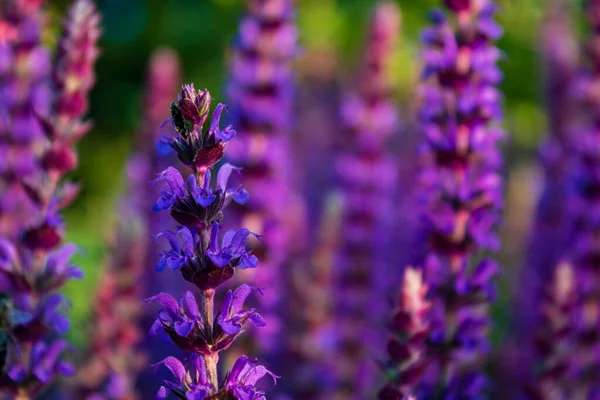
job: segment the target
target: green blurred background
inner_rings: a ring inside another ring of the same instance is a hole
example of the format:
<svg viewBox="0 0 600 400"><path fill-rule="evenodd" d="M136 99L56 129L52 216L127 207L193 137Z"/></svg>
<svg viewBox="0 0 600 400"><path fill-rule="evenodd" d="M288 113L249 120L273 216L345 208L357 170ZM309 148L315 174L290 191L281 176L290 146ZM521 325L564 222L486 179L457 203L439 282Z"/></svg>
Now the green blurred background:
<svg viewBox="0 0 600 400"><path fill-rule="evenodd" d="M102 263L105 239L109 233L116 198L123 185L123 167L133 142L133 135L140 122L142 99L148 58L157 47L170 47L178 52L182 64L183 80L195 82L198 87L209 88L215 98L221 101L226 75L225 61L228 47L234 37L244 6L241 0L97 0L103 16L102 54L96 67L98 80L92 96L90 118L94 123L94 129L80 144L80 167L73 177L83 185L83 193L66 214L69 239L81 245L85 252L77 259L87 273L85 279L71 284L66 290L73 301L74 341L80 344L85 335L83 325ZM538 46L540 25L545 4L545 0L502 0L499 19L506 32L499 45L507 55L501 66L506 78L502 86L506 97L506 128L511 137L506 147L510 178L507 208L508 221L504 227L505 249L502 258L510 276L518 267L532 202L531 187L538 173L534 167L536 147L547 127L543 109ZM363 39L368 12L375 2L368 0L298 0L298 20L304 54L309 55L316 49L331 52L342 75L356 65ZM420 30L427 24L427 11L440 3L436 0L398 0L403 13L403 32L394 75L401 99L406 103L412 98L419 69L418 59ZM57 31L60 19L69 1L51 1L53 28L48 36ZM302 85L302 73L314 63L310 58L299 60L299 84ZM501 304L497 309L498 326L502 328L508 308ZM505 300L510 293L505 274L504 286ZM500 328L496 336L503 336Z"/></svg>

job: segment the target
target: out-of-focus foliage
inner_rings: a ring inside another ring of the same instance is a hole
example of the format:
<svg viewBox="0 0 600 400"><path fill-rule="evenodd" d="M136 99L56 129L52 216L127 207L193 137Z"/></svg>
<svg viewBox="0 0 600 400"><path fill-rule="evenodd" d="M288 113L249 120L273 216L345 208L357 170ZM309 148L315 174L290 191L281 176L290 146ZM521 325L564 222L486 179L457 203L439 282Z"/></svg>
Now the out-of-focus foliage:
<svg viewBox="0 0 600 400"><path fill-rule="evenodd" d="M90 119L94 120L94 129L80 144L80 166L74 177L84 185L83 193L67 215L69 238L82 246L86 252L77 259L87 273L84 281L75 283L68 289L73 300L74 340L81 341L85 330L80 328L89 310L89 303L102 262L106 237L114 211L114 200L122 187L123 169L141 113L141 101L147 62L152 50L160 46L173 47L180 55L185 81L196 82L200 86L210 88L215 99L223 101L223 91L226 74L225 61L229 45L234 36L243 8L243 0L97 0L103 16L102 54L97 65L98 82L92 95ZM502 84L506 98L506 127L511 137L507 149L507 163L512 166L523 162L530 163L536 147L546 128L541 99L538 36L545 0L502 0L499 18L506 32L499 45L507 55L501 65L506 77ZM338 75L346 82L356 64L363 38L369 8L373 5L373 0L298 0L300 33L305 58L298 61L299 70L314 67L317 60L309 57L316 51L333 52ZM395 62L396 70L394 78L399 88L399 96L406 104L413 96L414 87L419 71L420 31L427 23L427 11L440 2L436 0L398 1L403 13L403 33L401 49ZM67 0L51 1L53 24L47 36L49 41L58 28L58 17L66 6ZM516 261L511 253L508 258L514 264L505 266L513 270ZM404 114L409 115L415 104L405 107ZM153 277L152 266L148 266L149 274Z"/></svg>

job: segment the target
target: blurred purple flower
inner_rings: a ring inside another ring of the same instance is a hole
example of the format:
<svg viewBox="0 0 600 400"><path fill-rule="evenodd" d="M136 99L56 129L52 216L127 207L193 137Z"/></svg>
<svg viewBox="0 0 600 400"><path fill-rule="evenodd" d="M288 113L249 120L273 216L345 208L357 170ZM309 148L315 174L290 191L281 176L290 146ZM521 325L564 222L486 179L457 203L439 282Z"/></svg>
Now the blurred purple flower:
<svg viewBox="0 0 600 400"><path fill-rule="evenodd" d="M244 168L246 178L244 182L254 196L247 200L247 206L236 209L239 222L251 223L250 229L261 234L261 248L255 251L263 265L256 272L256 285L268 291L269 295L259 299L262 312L270 327L256 332L256 339L264 357L270 362L280 355L282 360L287 349L282 331L282 308L285 303L281 296L285 279L282 275L282 265L290 256L294 244L302 242L300 236L293 233L301 220L301 207L293 191L292 164L289 139L291 132L293 95L293 79L292 62L298 52L293 0L246 0L247 11L240 23L229 62L229 78L227 93L231 103L232 117L239 134L238 139L230 144L228 151L229 160Z"/></svg>
<svg viewBox="0 0 600 400"><path fill-rule="evenodd" d="M479 360L490 350L486 332L489 324L488 307L497 294L492 279L500 269L494 261L481 257L483 251L495 251L500 246L495 229L499 221L502 204L502 179L499 173L502 160L497 144L504 134L500 126L502 116L500 91L496 87L502 76L496 64L502 53L492 44L501 34L501 28L492 20L497 6L491 1L445 2L452 14L456 15L456 25L441 10L431 13L433 26L424 31L423 38L426 47L423 54L425 65L423 72L421 117L424 142L421 149L424 163L420 183L419 214L422 220L422 228L418 235L423 247L415 263L423 269L424 282L430 288L426 298L432 305L428 314L429 332L419 360L425 371L416 379L390 364L391 385L400 391L402 381L411 380L411 387L407 392L419 397L484 399L488 380L480 370ZM402 331L393 328L391 334L402 335Z"/></svg>
<svg viewBox="0 0 600 400"><path fill-rule="evenodd" d="M340 112L344 129L344 144L336 160L336 169L343 199L342 223L339 246L333 272L335 304L333 317L336 341L335 350L329 355L336 396L349 399L360 399L370 396L379 370L374 360L384 357L385 331L382 327L389 311L386 305L397 272L390 262L393 251L390 240L393 228L390 217L393 213L396 187L398 183L398 162L389 152L392 137L399 132L399 114L393 99L393 89L390 77L390 64L396 48L401 24L400 10L392 2L381 2L374 7L370 20L366 46L361 67L352 91L343 98Z"/></svg>
<svg viewBox="0 0 600 400"><path fill-rule="evenodd" d="M520 280L523 286L518 302L522 306L517 309L523 312L518 314L519 339L527 343L537 320L537 313L531 313L537 306L543 295L544 287L551 282L553 269L564 254L568 231L566 219L568 213L567 200L568 191L566 190L568 165L565 161L569 156L576 116L574 92L574 88L577 72L578 50L570 20L571 4L564 0L554 0L548 9L542 29L541 45L545 71L545 93L547 118L549 123L549 131L540 149L540 158L544 175L543 187L539 196L531 231L530 240L523 275Z"/></svg>
<svg viewBox="0 0 600 400"><path fill-rule="evenodd" d="M19 71L11 70L11 62L0 74L0 89L2 93L2 121L0 125L0 154L6 143L23 146L13 154L23 158L21 162L35 164L37 168L18 175L9 162L1 166L4 173L1 179L2 199L11 198L21 206L29 204L20 211L11 212L10 218L0 211L0 285L4 295L8 296L3 307L8 307L6 334L8 338L5 371L0 378L0 387L5 394L34 397L47 388L58 374L72 374L72 368L58 358L69 346L60 338L48 345L48 340L56 334L61 335L69 328L69 321L63 314L68 302L57 292L72 278L81 278L81 271L69 262L77 249L73 244L62 244L65 228L60 212L75 198L78 191L76 186L62 179L76 167L77 159L73 144L87 132L90 125L81 121L86 108L65 117L60 106L60 97L76 87L75 78L85 79L85 84L77 88L79 98L84 101L93 83L93 65L97 52L96 47L99 17L93 4L88 0L74 0L66 22L54 71L59 78L54 93L47 92L51 67L47 55L47 50L40 45L41 2L11 0L3 6L7 18L19 32L17 41L0 44L0 52L12 58ZM11 102L10 90L17 90L26 95ZM13 191L11 186L17 182L26 199ZM24 76L11 82L11 75L17 73ZM54 95L54 102L50 102L50 94ZM21 151L25 148L37 150Z"/></svg>
<svg viewBox="0 0 600 400"><path fill-rule="evenodd" d="M535 347L536 363L534 367L535 375L525 388L526 398L532 400L542 400L550 397L565 398L570 398L568 389L569 385L569 377L570 353L574 350L571 342L572 334L572 316L576 305L577 297L575 290L576 281L573 266L563 262L555 268L554 278L540 303L540 324L535 333Z"/></svg>
<svg viewBox="0 0 600 400"><path fill-rule="evenodd" d="M0 234L16 240L22 226L30 221L32 207L20 185L20 181L39 172L39 167L36 162L36 142L42 139L42 128L35 114L45 115L50 111L51 95L49 80L51 68L49 50L41 44L41 35L43 18L41 5L31 6L22 1L10 0L2 5L0 22L14 33L11 40L0 40L0 189L3 194L0 198Z"/></svg>
<svg viewBox="0 0 600 400"><path fill-rule="evenodd" d="M598 284L600 277L600 250L597 239L600 234L600 161L599 133L600 119L599 107L600 101L597 88L600 77L600 48L598 40L600 33L600 0L588 0L586 4L586 14L591 31L584 48L588 63L579 74L576 90L581 120L581 131L570 137L569 149L571 157L569 161L568 180L570 191L568 195L568 229L566 235L568 239L563 258L569 264L573 266L575 278L576 305L571 320L572 333L570 340L572 357L568 358L568 381L560 389L571 397L580 396L595 398L600 394L600 359L596 351L600 343L599 325L600 311Z"/></svg>
<svg viewBox="0 0 600 400"><path fill-rule="evenodd" d="M80 119L88 110L88 95L92 88L95 81L93 66L99 54L96 44L100 35L99 23L100 17L92 0L77 0L70 9L68 18L64 25L64 32L58 47L56 66L54 70L54 80L56 87L55 108L55 117L63 124L70 124L74 120Z"/></svg>

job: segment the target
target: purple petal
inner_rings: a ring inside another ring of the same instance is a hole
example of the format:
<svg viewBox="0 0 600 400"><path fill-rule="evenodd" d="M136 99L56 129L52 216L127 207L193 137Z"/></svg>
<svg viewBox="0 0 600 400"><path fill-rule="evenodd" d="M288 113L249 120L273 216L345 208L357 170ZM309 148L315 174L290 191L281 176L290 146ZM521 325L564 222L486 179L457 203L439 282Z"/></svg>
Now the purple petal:
<svg viewBox="0 0 600 400"><path fill-rule="evenodd" d="M173 315L177 315L179 308L177 301L173 297L165 293L161 293L145 300L148 304L153 301L157 301L163 308L167 310Z"/></svg>
<svg viewBox="0 0 600 400"><path fill-rule="evenodd" d="M178 170L173 167L169 167L161 172L158 179L162 181L166 182L169 187L174 194L181 196L184 194L184 182L183 178L181 174Z"/></svg>
<svg viewBox="0 0 600 400"><path fill-rule="evenodd" d="M249 362L248 356L243 355L238 358L234 364L229 375L227 383L227 387L230 388L236 385L240 380L240 375L245 371L246 367Z"/></svg>
<svg viewBox="0 0 600 400"><path fill-rule="evenodd" d="M190 362L195 370L193 374L198 376L198 384L203 385L207 385L208 381L207 376L207 372L205 363L204 359L196 354L190 354Z"/></svg>
<svg viewBox="0 0 600 400"><path fill-rule="evenodd" d="M176 271L180 269L184 264L186 260L182 257L172 257L167 259L167 264L172 270Z"/></svg>
<svg viewBox="0 0 600 400"><path fill-rule="evenodd" d="M245 250L245 242L246 238L252 233L248 230L249 229L243 228L237 231L231 240L231 242L230 246L233 252L238 254L240 249Z"/></svg>
<svg viewBox="0 0 600 400"><path fill-rule="evenodd" d="M163 136L157 141L156 145L156 149L159 154L159 155L164 156L168 155L172 150L171 144L173 140L165 136Z"/></svg>
<svg viewBox="0 0 600 400"><path fill-rule="evenodd" d="M267 374L268 370L264 366L260 365L257 365L250 368L243 378L243 382L239 383L245 386L255 386L257 382Z"/></svg>
<svg viewBox="0 0 600 400"><path fill-rule="evenodd" d="M219 268L221 268L230 263L233 258L231 255L225 252L222 252L218 254L210 254L208 255L213 264Z"/></svg>
<svg viewBox="0 0 600 400"><path fill-rule="evenodd" d="M26 375L26 371L23 365L12 365L8 371L8 375L11 379L12 380L16 382L20 382L24 379Z"/></svg>
<svg viewBox="0 0 600 400"><path fill-rule="evenodd" d="M196 202L201 206L205 208L209 206L215 201L216 197L216 195L207 193L201 193L203 194L194 195L193 197Z"/></svg>
<svg viewBox="0 0 600 400"><path fill-rule="evenodd" d="M167 389L163 386L161 386L156 395L156 400L162 400L167 399L169 393Z"/></svg>
<svg viewBox="0 0 600 400"><path fill-rule="evenodd" d="M152 336L164 333L164 330L163 325L161 321L157 319L158 320L155 320L148 333L148 334Z"/></svg>
<svg viewBox="0 0 600 400"><path fill-rule="evenodd" d="M84 274L83 270L77 267L71 267L69 273L69 277L75 280L83 279L84 278Z"/></svg>
<svg viewBox="0 0 600 400"><path fill-rule="evenodd" d="M223 110L227 110L227 106L223 104L219 103L216 107L213 113L209 130L210 135L211 134L216 134L219 129L220 120Z"/></svg>
<svg viewBox="0 0 600 400"><path fill-rule="evenodd" d="M194 327L194 322L190 320L188 320L184 322L176 322L174 326L174 329L177 334L182 337L187 337L192 331Z"/></svg>
<svg viewBox="0 0 600 400"><path fill-rule="evenodd" d="M211 171L209 168L205 173L203 180L204 180L204 184L203 187L204 191L208 192L210 191L211 177Z"/></svg>
<svg viewBox="0 0 600 400"><path fill-rule="evenodd" d="M253 255L245 254L241 257L241 261L238 265L239 268L243 270L245 269L252 268L256 268L258 265L258 258Z"/></svg>
<svg viewBox="0 0 600 400"><path fill-rule="evenodd" d="M155 367L155 372L159 365L165 365L171 372L174 376L181 384L185 384L185 377L186 373L184 365L175 357L169 356L162 361L158 363L152 365L152 367Z"/></svg>
<svg viewBox="0 0 600 400"><path fill-rule="evenodd" d="M243 284L237 288L233 294L233 301L231 306L235 314L241 313L244 303L249 295L252 291L252 289L248 284Z"/></svg>
<svg viewBox="0 0 600 400"><path fill-rule="evenodd" d="M232 125L228 125L225 129L221 130L218 130L215 132L216 136L224 142L226 142L232 139L236 136L237 132L233 129Z"/></svg>
<svg viewBox="0 0 600 400"><path fill-rule="evenodd" d="M230 335L234 335L240 332L241 328L242 328L241 324L237 322L234 320L219 320L218 322L221 327L226 334Z"/></svg>
<svg viewBox="0 0 600 400"><path fill-rule="evenodd" d="M221 316L224 318L229 318L230 314L230 309L232 304L233 298L233 294L232 290L228 290L224 299L223 302L221 310Z"/></svg>
<svg viewBox="0 0 600 400"><path fill-rule="evenodd" d="M180 234L182 239L183 245L183 250L185 255L189 258L193 258L194 254L194 238L192 233L187 227L183 227L178 230L178 234Z"/></svg>
<svg viewBox="0 0 600 400"><path fill-rule="evenodd" d="M155 267L155 270L160 272L161 271L162 271L166 268L167 264L167 260L165 256L163 255Z"/></svg>
<svg viewBox="0 0 600 400"><path fill-rule="evenodd" d="M70 322L68 318L62 315L56 315L53 319L51 325L54 330L57 334L62 335L68 332L70 327Z"/></svg>
<svg viewBox="0 0 600 400"><path fill-rule="evenodd" d="M199 311L196 299L192 292L190 291L186 291L184 298L188 308L188 314L192 317L197 319L200 318L199 315Z"/></svg>
<svg viewBox="0 0 600 400"><path fill-rule="evenodd" d="M266 326L266 322L263 317L259 314L257 313L253 313L249 318L250 322L255 326L259 327L263 327Z"/></svg>
<svg viewBox="0 0 600 400"><path fill-rule="evenodd" d="M233 195L233 200L238 204L243 205L247 203L249 199L249 194L247 190L243 189L238 189Z"/></svg>
<svg viewBox="0 0 600 400"><path fill-rule="evenodd" d="M59 374L69 377L74 375L75 373L75 369L71 363L64 361L59 361L57 364L56 368Z"/></svg>
<svg viewBox="0 0 600 400"><path fill-rule="evenodd" d="M216 222L212 225L210 244L209 248L210 252L215 253L215 254L219 252L220 248L218 242L220 225Z"/></svg>
<svg viewBox="0 0 600 400"><path fill-rule="evenodd" d="M15 247L12 242L4 238L0 238L0 267L3 268L10 266L17 258L17 252Z"/></svg>
<svg viewBox="0 0 600 400"><path fill-rule="evenodd" d="M191 174L186 180L186 184L188 188L188 190L192 193L196 192L199 188L197 184L197 180L195 175Z"/></svg>
<svg viewBox="0 0 600 400"><path fill-rule="evenodd" d="M234 230L228 230L223 237L222 242L222 246L223 248L227 248L230 247L232 239L236 233L236 231Z"/></svg>
<svg viewBox="0 0 600 400"><path fill-rule="evenodd" d="M159 233L154 237L154 241L159 238L163 237L167 240L174 251L179 253L182 249L181 244L178 238L176 233L168 230L166 230Z"/></svg>
<svg viewBox="0 0 600 400"><path fill-rule="evenodd" d="M226 192L227 188L227 183L232 172L235 171L239 171L242 169L229 164L224 164L220 169L218 173L217 180L217 186L224 192Z"/></svg>

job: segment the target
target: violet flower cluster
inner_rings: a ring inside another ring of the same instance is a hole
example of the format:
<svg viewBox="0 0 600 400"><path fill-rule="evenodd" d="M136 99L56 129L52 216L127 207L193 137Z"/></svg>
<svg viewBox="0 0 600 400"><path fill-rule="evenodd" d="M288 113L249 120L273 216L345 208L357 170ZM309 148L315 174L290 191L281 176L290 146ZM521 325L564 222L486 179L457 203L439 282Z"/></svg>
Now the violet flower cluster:
<svg viewBox="0 0 600 400"><path fill-rule="evenodd" d="M502 53L492 44L502 33L493 18L497 6L490 1L446 0L449 17L437 10L432 15L433 26L424 32L425 46L421 112L422 130L424 135L423 152L425 166L421 178L421 216L423 223L421 242L425 244L422 255L416 264L422 268L425 283L429 288L427 299L432 305L426 319L429 329L422 356L424 366L419 373L406 374L397 354L391 354L388 369L392 379L387 389L380 393L381 399L394 399L413 394L416 398L475 399L485 398L486 378L482 372L481 359L489 348L486 332L489 323L488 306L495 296L495 289L491 278L499 271L495 261L481 256L484 250L497 250L499 242L494 230L499 220L502 180L499 174L501 159L496 143L504 136L499 124L501 119L500 94L497 85L502 77L496 64ZM392 336L403 335L392 326Z"/></svg>
<svg viewBox="0 0 600 400"><path fill-rule="evenodd" d="M228 182L232 173L238 173L240 168L225 163L219 168L214 167L224 155L226 147L236 134L231 125L221 130L219 122L226 105L220 104L215 108L208 128L204 127L210 111L211 97L208 91L196 91L192 85L184 85L177 101L171 104L171 121L175 136L162 138L158 144L159 152L174 151L179 160L192 171L185 179L177 169L169 167L159 174L156 182L165 186L154 206L155 211L167 211L179 226L174 230L166 230L157 234L155 240L166 240L170 247L161 253L161 257L155 268L159 271L169 269L180 272L183 278L197 287L200 297L187 290L178 300L164 292L148 299L148 303L158 303L160 310L150 332L172 342L189 355L184 362L169 356L154 366L164 366L173 374L174 380L165 380L156 397L165 399L170 392L181 399L232 398L243 400L264 399L263 392L254 385L265 375L277 376L245 356L239 357L226 379L218 380L218 364L220 352L229 348L247 323L257 326L265 326L265 320L252 308L244 309L244 303L251 294L260 290L244 284L233 290L228 290L223 299L220 309L215 310L215 296L217 289L232 277L237 269L255 268L259 261L246 246L246 240L255 234L244 228L221 233L225 209L233 202L244 205L249 199L248 192L240 186L229 187ZM212 179L213 172L217 170L216 179Z"/></svg>
<svg viewBox="0 0 600 400"><path fill-rule="evenodd" d="M63 181L63 177L76 167L77 161L73 144L86 133L89 126L81 120L87 109L85 100L93 82L93 65L97 55L96 44L99 34L98 25L99 17L91 0L76 0L69 11L53 70L48 62L40 63L47 55L39 44L40 2L9 1L3 4L5 14L17 29L17 40L0 45L2 53L10 58L2 80L3 94L3 107L2 146L8 146L8 152L18 156L19 162L33 167L25 171L15 167L10 158L3 157L3 171L9 174L11 181L3 180L2 185L19 184L26 196L28 218L11 219L2 214L2 226L19 223L5 230L5 236L0 237L0 291L2 295L1 359L0 388L4 393L21 398L32 398L47 388L59 374L68 375L73 373L72 365L62 360L61 355L69 349L67 342L57 336L65 333L69 327L69 322L64 313L68 301L57 291L71 279L81 278L81 271L69 261L77 250L75 244L63 243L64 225L59 212L75 198L78 190L75 185ZM35 101L42 101L39 90L50 87L50 81L42 82L53 71L53 91L47 94L47 103L39 107ZM78 107L64 107L63 99L70 98L76 94ZM13 153L13 145L27 151ZM13 196L13 190L5 190L3 196ZM23 65L23 70L13 67ZM15 140L21 135L23 140Z"/></svg>
<svg viewBox="0 0 600 400"><path fill-rule="evenodd" d="M600 249L597 244L600 230L600 150L598 146L600 128L599 97L596 88L600 78L600 47L598 43L600 32L600 1L590 0L586 2L586 12L591 30L590 37L585 48L589 65L581 73L578 85L581 103L582 121L585 125L580 132L571 136L569 146L572 152L569 165L569 181L571 185L569 196L569 227L566 235L569 239L563 257L573 267L575 278L576 305L570 316L572 331L569 337L572 355L568 361L566 382L561 388L569 397L596 398L600 395L600 359L597 354L597 349L600 344L600 336L598 332L598 324L600 320L600 306L598 301L600 278Z"/></svg>
<svg viewBox="0 0 600 400"><path fill-rule="evenodd" d="M385 256L390 250L391 221L397 177L397 162L387 151L392 137L398 130L398 111L392 99L393 91L389 77L389 64L395 50L400 28L400 12L394 3L383 2L375 8L369 25L368 40L364 54L364 63L358 77L355 92L346 96L342 104L341 112L345 130L347 146L338 157L336 164L344 203L340 240L334 273L335 304L334 311L336 346L333 359L335 390L342 399L361 399L369 396L379 369L373 359L383 356L385 337L385 314L386 294L390 294L391 288L390 269Z"/></svg>
<svg viewBox="0 0 600 400"><path fill-rule="evenodd" d="M389 383L379 392L379 397L383 399L403 399L409 396L414 389L414 379L421 376L425 368L425 342L430 333L428 315L431 309L431 304L426 298L429 289L424 282L422 271L408 266L404 272L399 301L391 321L391 328L396 335L388 342L387 349L389 356L389 364L394 366L394 370L391 374Z"/></svg>
<svg viewBox="0 0 600 400"><path fill-rule="evenodd" d="M571 353L574 349L571 340L573 333L572 317L577 305L576 278L573 266L567 263L562 263L555 268L554 277L540 303L540 323L535 335L534 347L537 363L535 377L526 386L524 392L527 399L535 400L552 399L566 399L571 397L569 376Z"/></svg>
<svg viewBox="0 0 600 400"><path fill-rule="evenodd" d="M284 322L281 318L281 310L284 276L282 272L284 262L289 258L293 245L295 227L298 223L297 217L300 213L291 188L290 139L293 86L292 62L297 53L297 32L294 20L293 0L247 0L247 15L242 19L230 62L230 80L227 89L231 102L233 119L240 132L239 140L232 144L228 157L233 162L245 168L247 178L245 182L255 195L241 211L241 222L262 235L261 249L256 249L262 261L262 268L256 271L256 285L265 289L268 296L260 299L261 309L269 326L255 333L257 342L267 360L284 347L282 340Z"/></svg>
<svg viewBox="0 0 600 400"><path fill-rule="evenodd" d="M50 85L50 51L41 44L42 16L41 3L12 0L0 4L0 22L10 34L0 41L0 189L4 195L0 199L0 234L13 238L17 238L20 221L28 221L29 209L26 196L19 181L39 172L36 162L35 143L43 138L42 128L33 111L46 116L49 111L51 98Z"/></svg>
<svg viewBox="0 0 600 400"><path fill-rule="evenodd" d="M570 2L562 0L556 0L549 5L541 36L545 74L545 94L549 131L540 149L540 160L543 170L543 187L540 194L533 223L531 238L527 252L526 264L521 281L523 286L519 290L521 294L517 300L520 305L517 318L520 340L526 344L537 322L536 313L531 313L543 295L544 287L551 283L553 269L561 260L567 244L568 204L567 192L564 188L568 183L568 168L569 163L565 162L569 157L576 115L573 87L577 77L578 52L572 26L569 20Z"/></svg>

